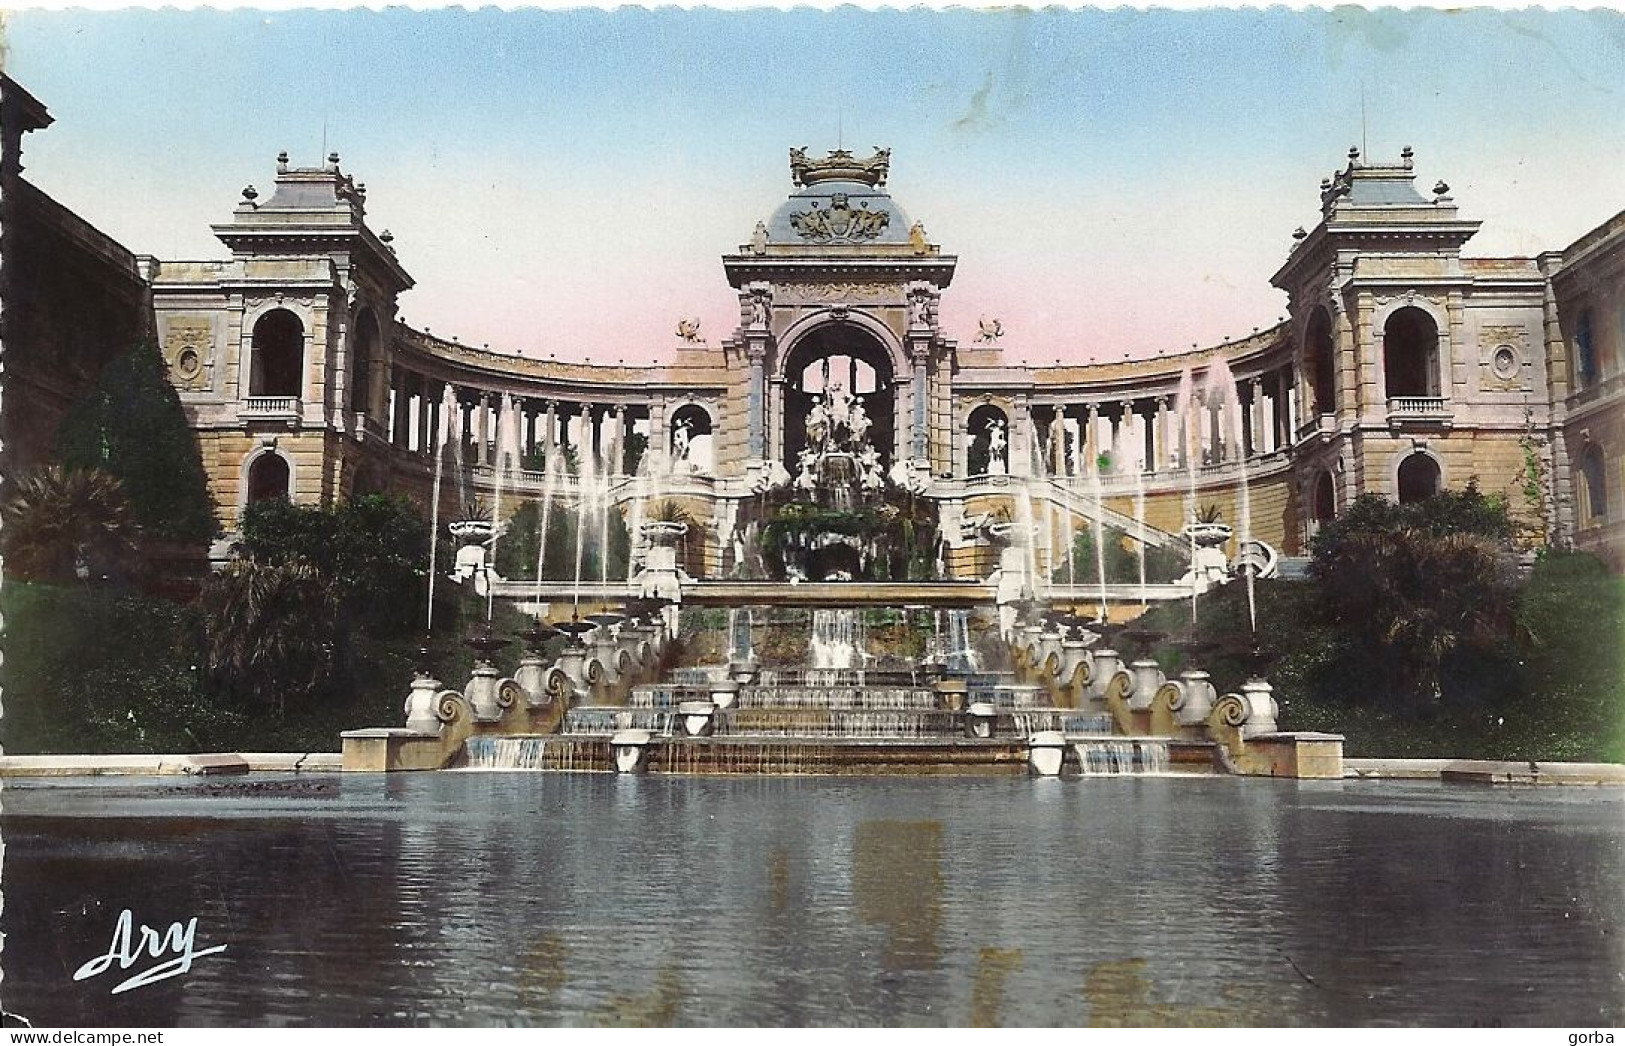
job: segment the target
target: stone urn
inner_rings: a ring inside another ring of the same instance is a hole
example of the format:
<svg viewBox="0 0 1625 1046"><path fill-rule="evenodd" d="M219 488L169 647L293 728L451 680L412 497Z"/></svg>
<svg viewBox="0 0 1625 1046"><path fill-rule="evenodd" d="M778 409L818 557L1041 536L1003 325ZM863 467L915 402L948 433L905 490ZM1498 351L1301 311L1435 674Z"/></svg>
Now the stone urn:
<svg viewBox="0 0 1625 1046"><path fill-rule="evenodd" d="M677 563L677 544L688 532L688 524L683 522L656 520L643 523L639 529L647 545L643 569L636 579L639 597L646 599L660 599L672 602L680 602L683 577Z"/></svg>
<svg viewBox="0 0 1625 1046"><path fill-rule="evenodd" d="M1198 549L1216 548L1225 545L1233 535L1233 529L1229 525L1217 522L1194 522L1187 525L1182 534L1194 543Z"/></svg>

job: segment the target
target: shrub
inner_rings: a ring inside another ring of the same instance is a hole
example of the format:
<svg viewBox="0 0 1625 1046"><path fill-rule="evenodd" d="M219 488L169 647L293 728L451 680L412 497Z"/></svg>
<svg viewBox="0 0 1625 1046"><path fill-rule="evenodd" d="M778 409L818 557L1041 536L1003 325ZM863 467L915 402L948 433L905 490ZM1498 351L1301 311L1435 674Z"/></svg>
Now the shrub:
<svg viewBox="0 0 1625 1046"><path fill-rule="evenodd" d="M68 469L100 469L119 479L130 502L133 517L148 535L168 540L203 543L218 533L200 450L176 393L166 377L165 366L157 347L144 343L108 363L83 398L68 411L57 433L58 458Z"/></svg>

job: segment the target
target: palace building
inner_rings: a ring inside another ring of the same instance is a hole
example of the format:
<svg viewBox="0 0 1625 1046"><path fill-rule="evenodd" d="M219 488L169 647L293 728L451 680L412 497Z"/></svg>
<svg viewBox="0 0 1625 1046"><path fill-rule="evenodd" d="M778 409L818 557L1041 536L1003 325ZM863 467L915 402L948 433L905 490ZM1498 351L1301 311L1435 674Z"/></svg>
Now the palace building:
<svg viewBox="0 0 1625 1046"><path fill-rule="evenodd" d="M1531 258L1478 258L1466 253L1479 226L1443 185L1417 187L1410 150L1382 162L1351 151L1342 169L1320 183L1321 221L1295 238L1271 281L1289 296L1285 322L1208 348L1121 363L1036 366L1006 350L995 320L964 345L939 327L938 302L952 291L956 260L891 193L888 153L790 154L789 193L720 262L739 303L737 327L712 345L681 323L668 363L646 367L547 361L465 346L402 323L398 301L412 286L409 246L368 225L366 189L331 156L308 168L279 155L268 191L247 190L214 231L225 249L217 260L153 260L115 243L21 177L21 135L50 123L46 109L10 80L0 80L6 127L0 241L4 248L4 473L46 458L55 421L103 362L144 336L157 342L198 440L220 522L228 534L247 503L276 496L316 504L359 492L396 491L427 505L439 433L455 433L457 460L478 489L503 483L522 498L543 480L526 465L559 448L600 463L612 481L653 483L703 525L686 565L695 576L724 576L736 566L741 502L795 479L830 403L859 403L875 460L859 466L937 506L947 540L943 566L956 577L986 572L985 550L950 524L1010 502L1018 488L1050 512L1106 521L1132 539L1172 547L1197 508L1211 505L1286 557L1303 555L1315 528L1367 491L1405 502L1469 483L1506 498L1528 546L1568 544L1625 564L1625 212L1572 243Z"/></svg>

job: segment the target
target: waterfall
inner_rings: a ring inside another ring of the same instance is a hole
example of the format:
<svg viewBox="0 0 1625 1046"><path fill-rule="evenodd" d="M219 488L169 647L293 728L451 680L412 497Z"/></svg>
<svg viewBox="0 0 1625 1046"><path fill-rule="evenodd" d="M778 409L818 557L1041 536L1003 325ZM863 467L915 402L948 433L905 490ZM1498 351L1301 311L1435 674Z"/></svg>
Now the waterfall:
<svg viewBox="0 0 1625 1046"><path fill-rule="evenodd" d="M950 672L974 672L980 669L979 661L971 639L969 620L971 610L961 608L948 610L948 647L945 665Z"/></svg>
<svg viewBox="0 0 1625 1046"><path fill-rule="evenodd" d="M729 618L728 632L730 639L729 658L730 664L748 664L755 661L755 654L752 641L752 621L751 612L748 607L735 607L728 610Z"/></svg>
<svg viewBox="0 0 1625 1046"><path fill-rule="evenodd" d="M1170 771L1170 757L1168 743L1162 740L1133 739L1089 738L1073 741L1073 747L1078 757L1081 775L1086 776L1151 775L1165 774Z"/></svg>
<svg viewBox="0 0 1625 1046"><path fill-rule="evenodd" d="M840 609L817 609L812 612L812 631L809 644L810 664L813 669L859 669L863 668L864 652L862 646L860 610L844 608Z"/></svg>

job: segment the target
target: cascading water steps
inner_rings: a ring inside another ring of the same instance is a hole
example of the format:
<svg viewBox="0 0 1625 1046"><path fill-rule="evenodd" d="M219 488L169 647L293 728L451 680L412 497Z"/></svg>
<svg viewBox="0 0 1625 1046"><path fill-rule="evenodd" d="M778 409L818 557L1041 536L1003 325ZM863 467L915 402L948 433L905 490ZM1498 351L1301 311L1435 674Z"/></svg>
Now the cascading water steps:
<svg viewBox="0 0 1625 1046"><path fill-rule="evenodd" d="M689 668L663 682L633 687L624 706L577 706L566 711L558 734L542 736L476 736L466 743L463 767L472 770L612 771L620 761L652 773L754 774L1015 774L1029 771L1029 745L1051 736L1061 739L1060 767L1065 775L1085 777L1210 773L1208 744L1116 735L1112 715L1098 710L1055 707L1043 687L1018 684L1007 672L960 676L961 689L921 685L914 675L820 665L800 669L758 670L752 683L731 684L724 669ZM968 725L978 713L992 717L990 736L974 736ZM719 688L729 695L727 708L712 702ZM827 636L836 644L846 641L839 628Z"/></svg>

